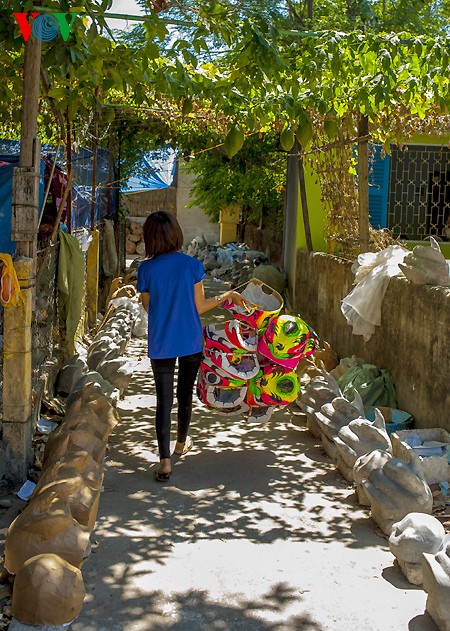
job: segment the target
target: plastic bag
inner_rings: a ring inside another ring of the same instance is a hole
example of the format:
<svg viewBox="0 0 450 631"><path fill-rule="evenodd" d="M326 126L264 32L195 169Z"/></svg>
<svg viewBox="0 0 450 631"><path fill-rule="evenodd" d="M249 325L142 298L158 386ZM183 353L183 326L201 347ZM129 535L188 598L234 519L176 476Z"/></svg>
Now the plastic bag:
<svg viewBox="0 0 450 631"><path fill-rule="evenodd" d="M80 244L80 246L83 252L87 252L91 243L93 239L92 234L91 235L87 229L88 228L82 228L81 230L76 236Z"/></svg>
<svg viewBox="0 0 450 631"><path fill-rule="evenodd" d="M356 364L348 369L344 376L337 381L344 397L350 400L353 395L353 390L355 390L360 394L364 407L381 406L397 408L397 398L395 388L392 377L388 371L371 364Z"/></svg>
<svg viewBox="0 0 450 631"><path fill-rule="evenodd" d="M410 251L400 246L389 246L382 251L375 253L367 253L359 255L357 261L352 268L355 273L356 286L342 301L341 310L352 330L353 335L362 335L365 341L369 340L375 331L375 327L381 324L381 307L385 293L391 277L401 274L399 265Z"/></svg>
<svg viewBox="0 0 450 631"><path fill-rule="evenodd" d="M136 337L143 338L147 336L148 330L148 314L144 308L140 303L139 305L139 312L133 327L132 331L132 335Z"/></svg>
<svg viewBox="0 0 450 631"><path fill-rule="evenodd" d="M440 250L438 242L432 237L430 237L430 247L418 245L406 256L402 264L398 266L409 281L415 284L427 285L450 286L450 264L444 257Z"/></svg>
<svg viewBox="0 0 450 631"><path fill-rule="evenodd" d="M19 283L14 266L11 255L4 253L0 253L0 303L5 307L18 305L18 301L21 296Z"/></svg>

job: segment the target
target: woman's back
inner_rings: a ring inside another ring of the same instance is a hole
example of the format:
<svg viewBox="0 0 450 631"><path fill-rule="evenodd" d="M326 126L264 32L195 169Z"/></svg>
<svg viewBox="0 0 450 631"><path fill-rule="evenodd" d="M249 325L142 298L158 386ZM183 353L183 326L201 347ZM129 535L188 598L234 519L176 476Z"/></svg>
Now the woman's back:
<svg viewBox="0 0 450 631"><path fill-rule="evenodd" d="M201 321L194 301L194 285L200 282L205 276L204 268L200 261L181 252L173 252L144 260L139 267L137 290L142 293L147 291L150 295L150 300L148 312L149 319L148 336L148 354L151 358L160 359L187 355L201 351L203 343Z"/></svg>

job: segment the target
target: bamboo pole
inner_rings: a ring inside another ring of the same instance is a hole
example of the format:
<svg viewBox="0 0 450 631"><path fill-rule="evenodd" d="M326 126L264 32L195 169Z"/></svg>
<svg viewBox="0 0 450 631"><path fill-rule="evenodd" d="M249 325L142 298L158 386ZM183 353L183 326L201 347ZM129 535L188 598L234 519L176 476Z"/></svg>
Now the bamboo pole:
<svg viewBox="0 0 450 631"><path fill-rule="evenodd" d="M67 165L66 167L68 175L72 173L72 124L68 116L68 112L66 112L66 143ZM71 187L67 187L68 188L67 201L67 221L68 231L70 235L72 231L72 200Z"/></svg>
<svg viewBox="0 0 450 631"><path fill-rule="evenodd" d="M94 118L93 141L93 157L92 180L92 190L91 213L91 230L94 230L95 226L95 217L96 195L97 166L98 140L98 122L99 116L97 106L94 111Z"/></svg>
<svg viewBox="0 0 450 631"><path fill-rule="evenodd" d="M309 217L309 212L305 180L304 169L303 156L300 151L298 155L298 172L300 196L302 211L302 215L304 227L307 250L311 252L313 251L313 247Z"/></svg>
<svg viewBox="0 0 450 631"><path fill-rule="evenodd" d="M68 198L70 193L73 176L73 171L70 171L67 180L66 185L60 204L50 240L50 245L54 242L59 226L64 207L65 204Z"/></svg>

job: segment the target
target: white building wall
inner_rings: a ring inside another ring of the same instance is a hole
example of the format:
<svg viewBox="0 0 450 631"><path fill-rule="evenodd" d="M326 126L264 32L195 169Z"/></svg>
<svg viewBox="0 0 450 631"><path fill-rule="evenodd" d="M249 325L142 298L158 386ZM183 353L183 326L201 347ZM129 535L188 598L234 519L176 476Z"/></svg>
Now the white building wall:
<svg viewBox="0 0 450 631"><path fill-rule="evenodd" d="M184 245L187 245L193 238L203 234L208 244L219 243L219 223L211 223L208 217L201 208L194 206L190 208L186 208L186 204L190 202L190 194L191 184L195 176L186 172L183 162L180 161L178 170L177 191L177 217L184 235Z"/></svg>

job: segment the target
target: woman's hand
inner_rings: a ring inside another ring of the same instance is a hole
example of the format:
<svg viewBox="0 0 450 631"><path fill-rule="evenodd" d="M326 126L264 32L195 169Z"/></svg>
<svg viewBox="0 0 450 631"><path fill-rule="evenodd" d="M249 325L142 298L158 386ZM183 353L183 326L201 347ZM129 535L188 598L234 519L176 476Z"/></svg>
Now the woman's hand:
<svg viewBox="0 0 450 631"><path fill-rule="evenodd" d="M205 298L204 293L203 281L201 281L194 285L194 294L195 302L199 315L200 315L208 311L221 305L228 300L248 311L250 311L254 308L258 308L258 305L244 298L239 292L232 290L227 291L211 298Z"/></svg>
<svg viewBox="0 0 450 631"><path fill-rule="evenodd" d="M227 300L231 300L235 304L247 310L248 311L258 306L256 304L246 299L238 292L233 290L228 290L230 291L224 292L221 296L221 301L222 303Z"/></svg>

